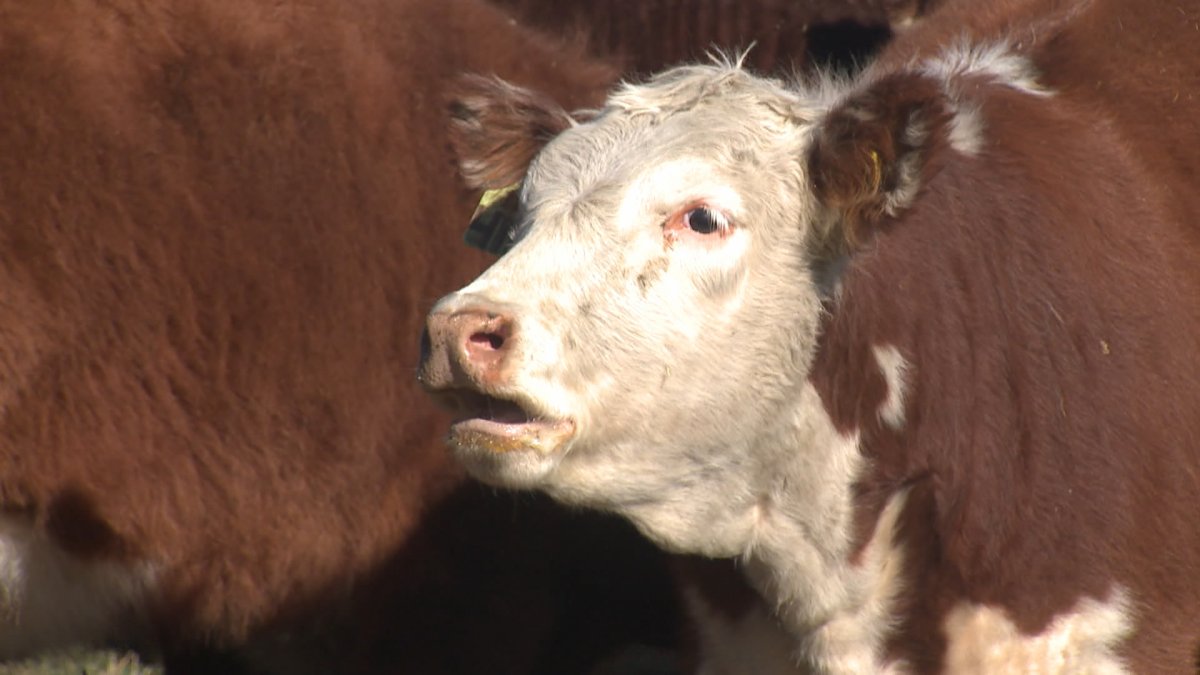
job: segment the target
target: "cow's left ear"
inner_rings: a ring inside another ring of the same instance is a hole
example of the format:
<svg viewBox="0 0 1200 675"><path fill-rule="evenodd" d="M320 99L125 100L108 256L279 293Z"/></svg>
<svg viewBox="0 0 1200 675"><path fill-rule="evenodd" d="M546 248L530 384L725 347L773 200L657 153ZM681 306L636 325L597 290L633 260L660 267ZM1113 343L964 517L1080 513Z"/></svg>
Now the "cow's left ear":
<svg viewBox="0 0 1200 675"><path fill-rule="evenodd" d="M807 166L813 190L826 215L819 224L820 248L834 254L850 252L869 239L875 227L886 217L898 215L913 203L932 170L931 158L938 151L947 119L944 95L940 87L928 78L915 75L899 75L884 78L849 96L830 110L818 125L808 155Z"/></svg>
<svg viewBox="0 0 1200 675"><path fill-rule="evenodd" d="M468 75L461 78L450 93L451 143L456 153L462 175L471 189L492 190L504 188L520 181L532 159L550 139L573 124L571 116L560 106L545 96L494 77Z"/></svg>

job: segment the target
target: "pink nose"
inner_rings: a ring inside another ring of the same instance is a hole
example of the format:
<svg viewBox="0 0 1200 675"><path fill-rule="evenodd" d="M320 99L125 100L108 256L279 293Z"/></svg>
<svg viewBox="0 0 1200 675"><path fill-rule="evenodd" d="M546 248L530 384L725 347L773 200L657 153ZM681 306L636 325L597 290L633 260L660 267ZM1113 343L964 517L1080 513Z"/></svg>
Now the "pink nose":
<svg viewBox="0 0 1200 675"><path fill-rule="evenodd" d="M429 315L422 340L421 361L417 379L430 391L456 388L481 389L495 384L504 377L503 371L506 359L515 341L512 320L499 312L481 308L469 308L450 312L434 312Z"/></svg>

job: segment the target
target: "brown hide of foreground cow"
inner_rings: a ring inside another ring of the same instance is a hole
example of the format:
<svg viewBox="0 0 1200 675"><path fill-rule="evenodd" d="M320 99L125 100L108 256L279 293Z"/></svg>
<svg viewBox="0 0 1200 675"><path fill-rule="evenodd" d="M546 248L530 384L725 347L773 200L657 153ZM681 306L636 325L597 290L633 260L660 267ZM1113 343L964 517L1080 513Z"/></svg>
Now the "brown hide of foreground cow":
<svg viewBox="0 0 1200 675"><path fill-rule="evenodd" d="M620 92L608 110L549 146L527 178L523 240L479 281L442 301L429 319L431 346L422 376L430 390L461 406L455 445L477 474L496 483L542 488L567 501L622 511L670 548L738 556L791 633L793 653L819 672L1194 672L1200 636L1200 537L1194 523L1200 480L1200 375L1195 354L1200 325L1200 196L1195 148L1200 142L1200 15L1193 6L1030 0L989 4L952 2L895 40L861 80L818 95L800 84L789 93L730 67L684 69ZM779 383L814 394L778 411L785 432L792 412L808 423L779 445L760 410L774 411ZM767 344L812 319L811 362L779 348L740 352L742 345ZM462 337L449 318L498 338L490 350L452 351ZM466 388L523 408L525 423L475 407ZM781 365L769 378L739 380L717 370ZM699 432L751 426L750 436L711 444ZM737 113L758 114L785 131L736 128ZM564 353L549 374L528 356L554 349ZM769 303L807 293L816 311ZM702 302L739 288L719 314ZM812 558L835 573L813 580ZM780 305L779 331L761 330ZM803 173L789 173L790 156L803 158ZM748 267L750 283L727 283ZM831 557L792 555L815 548ZM703 370L700 378L669 357ZM737 596L724 604L756 607Z"/></svg>
<svg viewBox="0 0 1200 675"><path fill-rule="evenodd" d="M1130 242L1131 246L1176 248L1192 252L1200 250L1200 190L1196 189L1197 164L1191 149L1200 143L1200 130L1195 121L1200 113L1200 43L1193 39L1200 29L1200 15L1192 8L1163 6L1143 15L1136 7L1110 2L1067 3L1061 6L1044 2L1002 2L986 4L953 0L919 8L920 23L883 48L871 69L872 78L937 54L948 46L967 40L979 43L1008 39L1018 53L1029 54L1042 86L1069 99L1065 120L1041 120L1025 129L1015 101L991 104L1012 111L981 127L985 137L990 126L1019 152L1044 156L1037 181L1071 183L1070 192L1082 191L1090 171L1104 172L1106 164L1137 167L1121 197L1153 203L1151 218L1186 225L1177 232L1154 231L1160 242ZM1195 538L1179 537L1193 556L1189 563L1125 560L1113 567L1138 568L1143 604L1156 608L1137 631L1136 646L1122 654L1136 672L1154 672L1192 662L1200 671L1200 626L1196 626L1197 591L1192 586L1180 598L1165 590L1179 583L1178 575L1198 577ZM774 642L760 605L738 590L718 562L681 561L685 596L696 624L706 630L698 650L702 654L720 646L722 631L731 643L735 629L756 626L760 646ZM1013 603L1008 612L1018 627L1031 633L1046 628L1047 617L1082 592L1103 596L1106 572L1096 569L1092 540L1078 530L1086 525L1073 522L1055 526L1071 533L1061 538L1071 543L1046 547L1053 558L1076 560L1066 565L1078 573L1072 584L1052 579L1032 601ZM1147 540L1171 528L1172 517L1149 515L1190 503L1187 481L1196 479L1194 438L1193 445L1173 456L1181 476L1152 487L1141 484L1125 503L1125 517L1157 521L1145 529ZM1064 173L1062 152L1045 143L1057 133L1047 130L1054 124L1071 125L1070 115L1085 109L1102 109L1122 147L1116 158L1106 156L1105 141L1075 157ZM916 628L917 640L894 637L889 644L895 654L913 653L916 670L933 672L949 646L939 622L946 618L937 611L915 615L908 621ZM863 400L853 398L858 389L845 380L823 382L827 396L846 429L867 425L865 419L875 415L878 390ZM826 199L852 201L861 197L860 188L872 182L862 171L861 152L876 139L851 137L851 145L839 148L839 156L855 160L840 187L848 193L826 192ZM858 310L870 326L851 319L831 320L825 330L846 332L846 337L881 328L885 318L897 313L880 308ZM1166 418L1160 433L1176 433L1191 413L1180 413L1172 396L1164 396L1137 415ZM1153 319L1174 346L1160 345L1159 350L1177 351L1177 345L1188 343L1186 326L1195 321L1194 312L1183 311L1175 319L1162 320L1170 308ZM1159 289L1162 296L1193 304L1200 284L1200 266L1193 265L1182 286ZM855 282L891 286L906 272L883 269L887 262L879 260ZM925 154L927 175L934 176L943 168L945 148L935 143L913 155ZM905 468L892 465L860 489L868 493L884 491ZM847 115L886 115L885 111L871 109L871 97L846 103ZM1004 606L1006 590L998 585L977 591L986 601ZM1096 316L1106 334L1120 334L1118 316ZM950 187L921 205L923 212L939 212L932 199L949 199ZM827 358L860 362L862 354L825 352ZM1009 438L1016 445L1031 443L1030 435L1064 433L1034 428L1023 439ZM1131 376L1145 364L1128 358L1120 367ZM999 512L973 517L991 521L986 527L1004 526ZM1112 393L1114 407L1129 405L1125 391ZM1186 400L1191 385L1183 378L1174 389ZM858 290L858 296L885 297L884 289ZM1084 212L1103 200L1098 197L1091 203L1080 197L1079 209ZM1059 471L1116 471L1112 465ZM895 450L880 440L876 454L888 456ZM873 226L882 232L905 227L900 223ZM918 541L920 526L912 522L904 526ZM1096 344L1108 356L1112 346L1107 338ZM1059 419L1054 423L1067 429L1081 422ZM996 482L996 491L1012 491L1012 483ZM1145 353L1145 362L1173 359ZM1025 186L1017 186L1007 196L1018 199ZM709 651L706 657L715 662L727 655ZM1060 392L1062 414L1066 416L1067 394ZM919 314L919 308L900 307L895 311ZM1161 445L1161 438L1129 441ZM902 601L916 606L922 599L908 596ZM1192 641L1170 639L1171 635L1192 635ZM953 574L944 570L923 572L931 576ZM1055 563L1045 558L1035 564L1047 567ZM1010 427L1017 429L1028 422L1014 420ZM859 204L866 214L878 206ZM912 108L908 113L919 116L928 112ZM990 182L986 191L1003 190ZM1087 519L1087 509L1073 519ZM963 204L941 210L964 210ZM867 250L886 243L864 244ZM853 129L869 126L849 122ZM855 20L871 21L860 13ZM1145 281L1151 289L1159 281ZM916 499L935 498L921 493Z"/></svg>
<svg viewBox="0 0 1200 675"><path fill-rule="evenodd" d="M1194 672L1200 652L1200 536L1195 519L1200 473L1200 377L1196 357L1200 322L1200 161L1192 150L1200 140L1200 8L1175 4L1137 5L1110 0L1069 3L1009 0L988 5L956 0L884 51L872 70L880 74L903 72L905 64L933 57L953 44L1006 42L1029 62L1045 99L982 84L966 91L982 103L980 155L971 158L931 141L924 167L929 183L912 214L869 225L870 248L897 249L847 278L846 290L864 302L855 313L832 318L827 329L847 347L826 353L828 370L861 357L852 341L867 330L905 345L924 366L909 408L924 417L920 453L900 461L899 447L916 439L880 438L874 451L880 470L861 486L867 502L922 463L936 478L916 483L905 529L915 549L938 535L948 540L942 560L913 556L923 578L900 600L911 612L908 629L921 638L889 645L895 653L912 652L921 671L963 652L937 625L953 624L952 599L959 593L1000 608L1024 634L1049 633L1079 598L1103 598L1123 584L1130 599L1129 634L1118 652L1131 673ZM912 256L948 247L1005 264L985 276L969 274L951 257L920 272ZM949 313L917 320L928 308L915 298L884 304L884 286L944 283L939 302ZM848 400L845 378L824 381L830 406L841 425L862 424L870 403ZM968 378L993 380L1006 371L1008 389L968 400L937 395ZM927 332L952 334L966 330L972 343L946 344L937 356ZM952 504L942 476L977 477ZM955 422L978 419L969 439L954 434ZM943 226L924 235L907 225L929 220ZM865 96L845 103L844 112L878 103ZM833 136L849 151L871 141ZM884 92L915 89L898 76ZM979 327L962 325L953 316L973 316ZM951 441L971 444L968 458ZM936 514L933 525L919 519Z"/></svg>
<svg viewBox="0 0 1200 675"><path fill-rule="evenodd" d="M173 671L200 670L186 654L212 647L241 655L211 667L224 671L243 658L287 672L502 673L579 672L626 640L662 644L671 638L671 602L656 559L623 525L549 509L543 500L515 499L465 484L440 443L445 421L413 388L414 333L433 298L483 269L485 258L461 245L461 229L474 203L455 178L445 139L443 84L462 70L490 71L546 89L580 106L593 104L616 73L516 26L486 4L472 0L375 0L278 3L217 0L171 2L0 3L0 528L0 657L10 657L74 641L115 639L165 651Z"/></svg>

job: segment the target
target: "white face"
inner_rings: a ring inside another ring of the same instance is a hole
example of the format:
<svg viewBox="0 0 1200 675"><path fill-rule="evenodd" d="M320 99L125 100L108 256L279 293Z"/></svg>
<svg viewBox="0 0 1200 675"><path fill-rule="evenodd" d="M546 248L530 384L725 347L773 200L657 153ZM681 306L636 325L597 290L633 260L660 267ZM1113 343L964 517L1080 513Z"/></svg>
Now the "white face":
<svg viewBox="0 0 1200 675"><path fill-rule="evenodd" d="M458 457L477 478L506 486L543 488L562 500L625 512L653 537L669 547L721 554L735 533L722 531L729 502L756 499L749 489L772 464L771 458L753 456L757 440L791 421L815 346L820 300L806 250L812 209L802 166L808 126L750 97L731 97L667 115L636 114L613 108L592 122L568 130L549 144L529 169L522 192L523 217L517 245L475 282L441 300L431 316L482 307L511 321L501 372L479 388L493 398L518 402L525 415L497 417L499 405L469 404L449 436Z"/></svg>

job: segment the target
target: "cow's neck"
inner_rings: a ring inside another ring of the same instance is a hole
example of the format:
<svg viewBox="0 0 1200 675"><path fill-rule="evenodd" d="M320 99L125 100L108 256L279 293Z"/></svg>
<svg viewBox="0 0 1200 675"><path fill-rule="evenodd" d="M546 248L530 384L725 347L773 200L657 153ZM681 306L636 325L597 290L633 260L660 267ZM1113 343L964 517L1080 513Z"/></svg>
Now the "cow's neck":
<svg viewBox="0 0 1200 675"><path fill-rule="evenodd" d="M749 579L777 610L781 621L797 639L797 655L817 672L832 673L876 672L883 669L879 663L902 562L893 538L895 523L904 505L905 492L893 493L876 521L868 542L855 541L853 487L867 468L860 452L858 434L838 432L814 387L806 382L790 419L760 440L752 456L764 458L762 474L754 487L761 496L755 512L755 526L744 556Z"/></svg>

